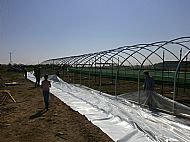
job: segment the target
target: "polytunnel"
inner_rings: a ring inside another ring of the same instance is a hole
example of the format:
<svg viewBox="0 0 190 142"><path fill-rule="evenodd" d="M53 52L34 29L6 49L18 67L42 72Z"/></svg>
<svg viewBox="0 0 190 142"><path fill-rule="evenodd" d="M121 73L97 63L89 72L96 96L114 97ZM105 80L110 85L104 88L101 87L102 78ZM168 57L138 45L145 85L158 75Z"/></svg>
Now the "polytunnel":
<svg viewBox="0 0 190 142"><path fill-rule="evenodd" d="M182 37L174 39L167 41L163 41L145 44L128 45L109 50L86 54L76 56L72 56L60 58L50 59L42 62L41 65L57 65L62 69L69 73L73 73L72 80L73 78L73 84L77 78L77 75L79 75L79 84L84 84L82 83L83 79L82 76L86 77L88 86L91 87L91 82L98 82L99 87L98 88L100 92L103 91L104 84L105 78L109 78L113 89L114 87L114 94L112 91L112 95L124 98L138 104L143 105L145 100L145 95L142 90L143 80L144 80L143 71L148 70L153 77L156 83L155 96L154 100L155 102L155 108L166 111L170 113L181 114L188 114L189 110L187 106L190 104L189 96L190 88L190 63L189 59L190 49L190 37ZM131 88L135 89L132 91L125 91L121 93L118 88L122 84L124 80L135 82ZM108 91L111 89L107 89Z"/></svg>

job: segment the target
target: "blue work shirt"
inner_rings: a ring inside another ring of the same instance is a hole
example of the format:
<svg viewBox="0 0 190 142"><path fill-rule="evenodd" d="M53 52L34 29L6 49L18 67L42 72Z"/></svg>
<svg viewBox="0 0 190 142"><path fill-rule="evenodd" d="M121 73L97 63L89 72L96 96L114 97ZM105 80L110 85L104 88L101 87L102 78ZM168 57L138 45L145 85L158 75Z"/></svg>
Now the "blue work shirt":
<svg viewBox="0 0 190 142"><path fill-rule="evenodd" d="M144 81L144 90L154 90L154 79L152 77L148 76L147 76Z"/></svg>

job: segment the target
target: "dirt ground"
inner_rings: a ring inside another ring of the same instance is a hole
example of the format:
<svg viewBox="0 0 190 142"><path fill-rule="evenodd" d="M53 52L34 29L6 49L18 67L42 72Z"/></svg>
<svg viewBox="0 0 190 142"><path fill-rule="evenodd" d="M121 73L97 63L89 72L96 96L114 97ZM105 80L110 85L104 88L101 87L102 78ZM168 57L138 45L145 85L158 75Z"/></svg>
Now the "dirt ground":
<svg viewBox="0 0 190 142"><path fill-rule="evenodd" d="M35 88L33 83L29 80L25 80L23 76L19 75L14 77L8 77L1 73L0 76L1 85L0 90L10 90L12 95L16 101L16 103L13 103L10 98L2 105L0 105L0 142L110 142L112 141L106 134L101 131L101 129L95 126L90 122L88 121L86 117L73 110L68 106L52 95L51 94L50 101L50 106L48 111L43 110L44 108L42 93L40 88ZM5 86L1 84L8 82L12 82L14 81L20 84L12 86ZM0 94L0 102L2 98L2 94Z"/></svg>

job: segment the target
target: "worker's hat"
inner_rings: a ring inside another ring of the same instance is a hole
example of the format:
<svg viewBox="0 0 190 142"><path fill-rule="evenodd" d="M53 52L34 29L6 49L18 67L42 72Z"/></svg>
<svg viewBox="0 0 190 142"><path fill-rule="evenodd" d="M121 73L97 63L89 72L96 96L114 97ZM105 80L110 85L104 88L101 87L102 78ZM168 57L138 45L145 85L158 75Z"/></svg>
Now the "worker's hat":
<svg viewBox="0 0 190 142"><path fill-rule="evenodd" d="M146 70L142 73L149 75L149 71L147 70Z"/></svg>

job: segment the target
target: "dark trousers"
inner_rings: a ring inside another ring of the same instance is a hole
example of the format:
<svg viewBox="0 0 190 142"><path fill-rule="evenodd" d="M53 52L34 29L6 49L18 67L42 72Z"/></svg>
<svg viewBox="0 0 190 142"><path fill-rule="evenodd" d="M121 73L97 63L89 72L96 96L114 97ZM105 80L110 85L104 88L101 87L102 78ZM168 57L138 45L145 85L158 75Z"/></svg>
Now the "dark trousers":
<svg viewBox="0 0 190 142"><path fill-rule="evenodd" d="M49 91L43 91L44 101L46 109L48 109L49 101Z"/></svg>
<svg viewBox="0 0 190 142"><path fill-rule="evenodd" d="M39 87L40 85L40 77L36 77L35 87Z"/></svg>

